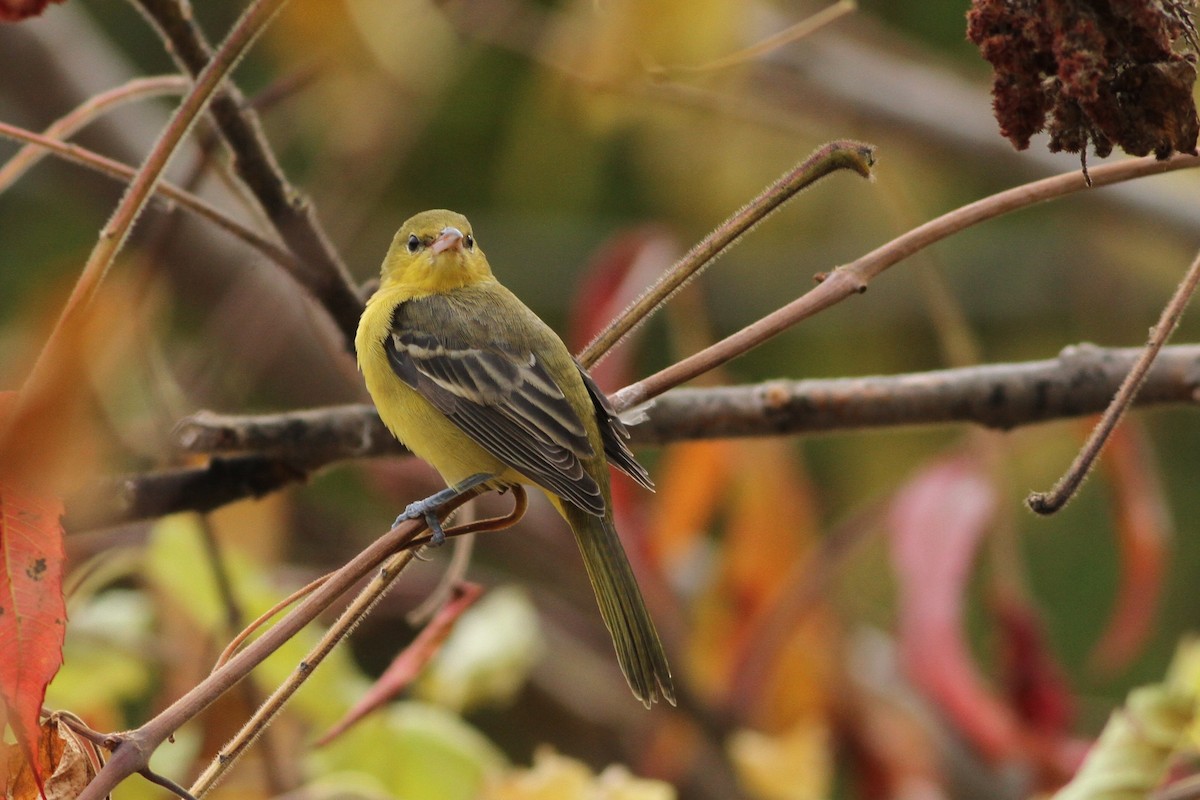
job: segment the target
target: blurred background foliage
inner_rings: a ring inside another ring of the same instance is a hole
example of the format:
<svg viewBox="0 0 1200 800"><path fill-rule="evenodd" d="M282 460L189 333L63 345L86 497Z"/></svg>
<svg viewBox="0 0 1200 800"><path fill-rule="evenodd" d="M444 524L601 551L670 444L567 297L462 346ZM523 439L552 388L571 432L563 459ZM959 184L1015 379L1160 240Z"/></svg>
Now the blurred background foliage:
<svg viewBox="0 0 1200 800"><path fill-rule="evenodd" d="M799 0L457 0L298 0L287 7L236 73L291 181L310 198L356 281L370 281L398 223L419 209L448 206L469 215L499 277L560 332L599 298L580 294L608 242L652 222L658 270L816 146L837 137L878 145L876 180L834 175L770 218L644 331L613 372L633 380L765 314L807 289L812 275L850 260L934 215L1036 176L1077 168L1075 157L1012 151L991 120L988 69L963 37L965 1L877 0L762 58L704 67L822 9ZM1157 679L1197 615L1200 426L1190 408L1139 413L1140 468L1162 480L1161 540L1141 545L1168 565L1138 588L1161 597L1144 641L1106 672L1089 661L1134 556L1119 520L1130 502L1114 472L1101 472L1058 517L1037 520L1022 509L1026 491L1048 486L1068 462L1087 428L1071 420L992 435L955 428L846 433L792 440L687 445L641 453L661 489L655 497L622 493L627 532L685 696L681 711L645 713L625 692L569 538L542 504L515 533L482 538L469 576L491 587L522 586L516 619L536 608L539 635L498 637L473 658L532 678L517 694L487 689L450 707L431 687L351 735L406 753L403 741L483 770L505 760L526 765L544 743L599 770L612 761L675 785L683 797L885 796L871 780L899 774L867 731L913 751L901 759L944 795L1019 796L1053 785L1027 750L981 759L977 742L934 702L918 714L900 702L883 721L857 669L882 667L897 627L897 582L878 506L945 452L975 454L996 499L987 542L958 609L983 678L1003 694L1006 640L995 610L997 586L1015 590L1041 616L1047 655L1060 661L1074 712L1056 733L1089 739L1132 685ZM892 270L866 292L723 368L717 382L911 372L954 365L1049 358L1069 343L1138 346L1194 252L1200 229L1195 174L1182 172L1029 209L960 234ZM179 463L170 428L191 411L260 412L366 399L352 362L310 300L261 256L159 202L146 213L106 295L121 335L100 331L72 386L96 408L77 479ZM343 562L381 531L405 503L437 485L423 465L382 461L332 468L301 487L193 520L71 533L72 567L100 564L77 583L66 666L50 697L105 730L132 726L202 677L232 627L196 596L212 590L200 553L163 553L194 546L207 525L232 565L245 618L312 576ZM0 384L16 387L120 191L120 186L50 159L0 195ZM0 28L0 118L37 131L97 90L175 69L154 32L130 4L73 0L32 21ZM245 765L221 792L257 797L294 788L303 775L337 795L469 797L478 787L409 786L372 774L367 744L299 757L415 632L403 615L433 588L449 554L440 551L414 569L353 638L353 658L327 666L327 688L307 687L264 751L278 763L271 782ZM825 577L821 598L773 634L765 676L747 688L739 659L763 642L759 623L813 563L819 543L848 528L861 543ZM79 135L82 144L137 164L172 105L165 99L119 110ZM232 697L160 756L185 771L231 734L254 697ZM223 155L188 148L171 175L252 222L224 177ZM493 786L497 797L564 797L592 779L544 751L536 760L559 790ZM206 0L193 13L215 40L243 9L236 0ZM632 797L664 796L625 777L608 779ZM1200 320L1191 314L1175 341L1196 341ZM131 780L119 797L158 792Z"/></svg>

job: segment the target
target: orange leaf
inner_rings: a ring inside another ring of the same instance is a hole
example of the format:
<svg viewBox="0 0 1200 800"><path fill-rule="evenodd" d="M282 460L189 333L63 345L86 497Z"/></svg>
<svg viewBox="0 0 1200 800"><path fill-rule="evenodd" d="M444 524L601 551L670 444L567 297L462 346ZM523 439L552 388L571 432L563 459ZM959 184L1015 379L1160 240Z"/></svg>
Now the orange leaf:
<svg viewBox="0 0 1200 800"><path fill-rule="evenodd" d="M711 560L712 572L697 577L706 580L692 603L694 611L689 668L691 681L700 692L761 711L755 722L772 731L793 723L798 714L822 706L828 686L829 630L819 617L789 620L785 628L759 624L781 596L782 587L800 570L814 544L815 523L805 475L787 442L765 441L700 442L670 447L662 471L662 490L657 498L654 544L664 548L666 563L677 572L687 572L686 566ZM768 654L761 662L768 674L755 677L749 684L740 673L748 648L760 653L765 648ZM753 696L733 696L750 687ZM791 679L773 680L774 675L788 675ZM723 521L723 535L714 529Z"/></svg>
<svg viewBox="0 0 1200 800"><path fill-rule="evenodd" d="M994 489L971 460L960 457L941 461L921 471L892 501L889 516L893 565L899 582L899 631L901 660L909 679L956 724L985 757L998 760L1013 753L1019 744L1016 720L1004 704L987 688L976 669L964 638L962 625L964 594L977 549L991 522L996 505Z"/></svg>
<svg viewBox="0 0 1200 800"><path fill-rule="evenodd" d="M83 740L60 719L53 715L39 726L36 743L35 760L31 762L18 746L0 747L0 796L8 800L73 800L94 777L100 765L99 756L93 745ZM44 783L39 776L45 776Z"/></svg>
<svg viewBox="0 0 1200 800"><path fill-rule="evenodd" d="M655 563L662 564L667 571L677 570L693 556L697 542L705 537L720 504L736 449L735 443L727 441L698 441L672 445L664 450L658 464L658 489L652 511L650 545Z"/></svg>
<svg viewBox="0 0 1200 800"><path fill-rule="evenodd" d="M7 709L9 722L22 747L32 762L37 738L38 720L47 685L61 666L66 612L62 589L64 551L61 521L63 506L57 498L41 496L8 482L0 482L0 654L0 700Z"/></svg>
<svg viewBox="0 0 1200 800"><path fill-rule="evenodd" d="M1092 665L1101 672L1111 674L1126 666L1138 653L1152 630L1155 615L1163 588L1167 554L1173 531L1171 516L1148 440L1142 427L1132 420L1128 420L1115 430L1107 446L1103 461L1114 493L1113 502L1116 512L1116 530L1120 551L1120 582L1111 617L1090 658Z"/></svg>

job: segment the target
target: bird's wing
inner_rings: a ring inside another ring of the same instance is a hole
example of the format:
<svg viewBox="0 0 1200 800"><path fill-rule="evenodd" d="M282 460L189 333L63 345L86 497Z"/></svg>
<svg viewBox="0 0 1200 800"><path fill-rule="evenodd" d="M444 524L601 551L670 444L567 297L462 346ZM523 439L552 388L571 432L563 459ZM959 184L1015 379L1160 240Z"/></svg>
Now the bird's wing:
<svg viewBox="0 0 1200 800"><path fill-rule="evenodd" d="M597 482L585 471L583 461L595 456L585 425L543 363L531 352L493 341L482 347L468 343L447 315L437 310L438 296L403 302L394 313L392 331L383 344L393 372L492 455L530 480L595 516L605 513L605 502Z"/></svg>
<svg viewBox="0 0 1200 800"><path fill-rule="evenodd" d="M630 437L627 427L619 417L608 398L578 361L577 366L593 403L598 421L606 455L610 463L632 478L643 487L653 491L654 485L647 471L636 459L628 447L627 442Z"/></svg>

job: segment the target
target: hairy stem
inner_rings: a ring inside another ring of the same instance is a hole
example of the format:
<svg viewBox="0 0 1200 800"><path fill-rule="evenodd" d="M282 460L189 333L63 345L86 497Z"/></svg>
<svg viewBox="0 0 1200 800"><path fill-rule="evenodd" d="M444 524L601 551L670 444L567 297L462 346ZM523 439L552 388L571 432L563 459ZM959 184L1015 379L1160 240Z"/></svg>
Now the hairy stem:
<svg viewBox="0 0 1200 800"><path fill-rule="evenodd" d="M303 684L324 659L362 620L382 597L414 555L414 550L406 549L392 555L380 566L376 575L356 597L295 669L285 682L280 685L255 712L229 743L222 748L190 788L191 794L198 798L203 797L265 731L287 702Z"/></svg>
<svg viewBox="0 0 1200 800"><path fill-rule="evenodd" d="M822 178L838 170L849 169L869 178L874 161L874 147L851 141L836 141L823 146L782 176L693 247L620 315L605 327L578 356L579 362L589 369L626 336L645 321L677 292L733 246L747 233L803 190Z"/></svg>

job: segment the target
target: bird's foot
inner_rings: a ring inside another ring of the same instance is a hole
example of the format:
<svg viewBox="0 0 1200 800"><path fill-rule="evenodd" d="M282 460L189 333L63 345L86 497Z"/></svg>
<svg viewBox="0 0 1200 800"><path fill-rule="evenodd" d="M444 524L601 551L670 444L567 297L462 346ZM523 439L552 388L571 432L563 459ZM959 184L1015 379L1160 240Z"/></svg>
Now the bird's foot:
<svg viewBox="0 0 1200 800"><path fill-rule="evenodd" d="M470 477L455 486L444 489L424 499L409 504L403 513L396 518L393 527L406 520L423 519L427 525L431 534L430 543L434 547L444 544L446 538L439 514L441 507L454 498L494 477L487 473L479 473Z"/></svg>

